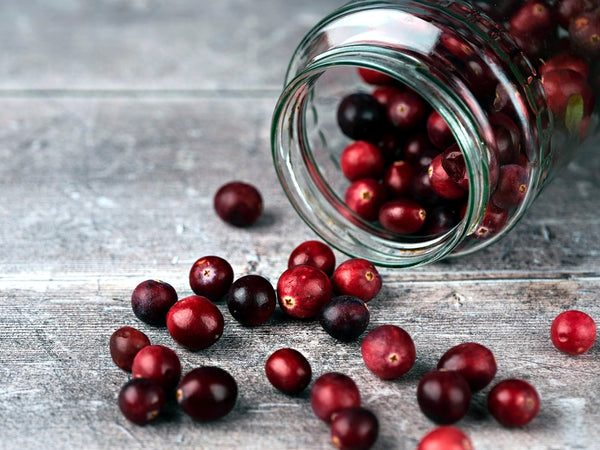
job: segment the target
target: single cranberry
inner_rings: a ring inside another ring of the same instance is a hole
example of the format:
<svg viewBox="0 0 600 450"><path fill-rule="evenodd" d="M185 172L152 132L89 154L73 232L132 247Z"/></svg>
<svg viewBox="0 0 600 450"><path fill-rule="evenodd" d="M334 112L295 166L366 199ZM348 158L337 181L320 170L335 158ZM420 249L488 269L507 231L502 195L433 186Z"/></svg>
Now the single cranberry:
<svg viewBox="0 0 600 450"><path fill-rule="evenodd" d="M345 261L337 267L331 279L333 290L339 295L348 295L357 297L366 303L375 297L382 287L382 280L380 274L372 263L362 258L353 258Z"/></svg>
<svg viewBox="0 0 600 450"><path fill-rule="evenodd" d="M360 407L354 407L341 410L335 414L331 422L330 429L331 440L334 446L341 450L365 450L369 449L373 446L377 439L379 431L379 423L377 417L370 410Z"/></svg>
<svg viewBox="0 0 600 450"><path fill-rule="evenodd" d="M405 158L417 171L424 167L428 167L432 159L440 153L440 150L435 147L429 140L429 139L425 133L416 133L409 136L405 144L404 151Z"/></svg>
<svg viewBox="0 0 600 450"><path fill-rule="evenodd" d="M385 173L383 180L383 184L389 197L397 197L408 196L410 193L411 186L415 171L411 165L405 161L396 161L391 165L390 165Z"/></svg>
<svg viewBox="0 0 600 450"><path fill-rule="evenodd" d="M384 109L377 99L371 95L366 93L353 93L343 98L338 107L337 114L338 125L344 134L354 140L365 140L371 142L376 142L384 132L387 127L386 117Z"/></svg>
<svg viewBox="0 0 600 450"><path fill-rule="evenodd" d="M263 211L263 200L261 194L255 186L244 182L236 181L232 181L221 186L215 194L213 203L216 213L224 222L237 227L247 227L253 225L259 218Z"/></svg>
<svg viewBox="0 0 600 450"><path fill-rule="evenodd" d="M376 221L381 205L386 201L386 191L384 186L377 180L371 178L367 178L355 181L349 185L345 192L345 202L349 209L356 213L361 218L368 221Z"/></svg>
<svg viewBox="0 0 600 450"><path fill-rule="evenodd" d="M132 364L132 376L135 378L149 378L160 384L166 392L172 391L176 387L181 375L181 365L178 355L171 349L162 345L149 345L140 350L135 357Z"/></svg>
<svg viewBox="0 0 600 450"><path fill-rule="evenodd" d="M554 70L567 69L573 70L581 75L586 79L589 77L590 71L589 64L583 59L575 55L568 51L564 51L550 58L539 67L539 73L543 76Z"/></svg>
<svg viewBox="0 0 600 450"><path fill-rule="evenodd" d="M474 54L465 61L465 67L463 75L470 90L478 97L483 100L489 100L495 93L498 80L490 65L480 57Z"/></svg>
<svg viewBox="0 0 600 450"><path fill-rule="evenodd" d="M441 203L446 201L434 191L432 187L429 175L429 165L419 170L413 178L411 186L411 195L413 199L425 206L439 205Z"/></svg>
<svg viewBox="0 0 600 450"><path fill-rule="evenodd" d="M389 121L393 126L402 130L410 130L415 128L423 122L428 112L428 105L420 95L411 90L406 90L398 93L389 103L387 107L387 113Z"/></svg>
<svg viewBox="0 0 600 450"><path fill-rule="evenodd" d="M505 225L508 219L508 210L500 208L491 203L489 203L486 207L482 218L475 231L471 236L477 239L488 239L497 234Z"/></svg>
<svg viewBox="0 0 600 450"><path fill-rule="evenodd" d="M235 405L238 393L237 383L230 373L221 368L212 366L204 366L190 370L183 378L177 387L176 396L179 405L185 414L198 421L210 421L218 419L229 413Z"/></svg>
<svg viewBox="0 0 600 450"><path fill-rule="evenodd" d="M496 360L492 352L486 347L480 344L471 342L466 342L453 347L446 351L439 361L437 367L439 369L451 370L458 371L467 381L472 392L480 391L490 383L496 374L497 368Z"/></svg>
<svg viewBox="0 0 600 450"><path fill-rule="evenodd" d="M447 425L437 427L426 434L419 442L416 450L473 450L474 448L471 440L464 432L453 426Z"/></svg>
<svg viewBox="0 0 600 450"><path fill-rule="evenodd" d="M365 178L373 178L377 179L382 177L384 172L384 158L381 151L375 144L365 141L354 141L346 146L343 150L340 157L340 164L342 172L349 181L354 181Z"/></svg>
<svg viewBox="0 0 600 450"><path fill-rule="evenodd" d="M280 277L277 284L277 294L280 307L289 316L302 319L312 318L318 315L324 305L331 300L332 292L332 286L328 276L321 270L311 266L305 265L299 265L286 270Z"/></svg>
<svg viewBox="0 0 600 450"><path fill-rule="evenodd" d="M143 348L150 345L150 340L144 333L130 326L125 326L118 329L111 335L109 344L111 357L114 363L120 368L127 371L131 371L133 360L137 353Z"/></svg>
<svg viewBox="0 0 600 450"><path fill-rule="evenodd" d="M302 243L295 248L291 253L288 260L288 269L300 265L307 265L315 267L325 272L328 276L332 275L335 268L336 259L333 250L326 244L322 242L314 240L310 240Z"/></svg>
<svg viewBox="0 0 600 450"><path fill-rule="evenodd" d="M365 330L369 324L370 316L369 308L363 301L356 297L345 295L335 297L325 305L320 314L320 323L323 328L329 335L338 340L347 342L352 341L359 337Z"/></svg>
<svg viewBox="0 0 600 450"><path fill-rule="evenodd" d="M371 95L376 98L385 109L389 103L396 95L402 91L398 86L388 85L384 85L386 86L381 86L377 88L372 91Z"/></svg>
<svg viewBox="0 0 600 450"><path fill-rule="evenodd" d="M509 164L501 167L499 180L495 191L491 198L493 203L500 208L506 209L510 209L519 205L523 200L527 194L529 183L529 176L527 170L517 164Z"/></svg>
<svg viewBox="0 0 600 450"><path fill-rule="evenodd" d="M451 424L459 420L465 416L469 408L471 397L471 392L468 384L464 377L458 372L454 371L438 370L434 370L424 375L419 382L417 389L417 398L420 409L429 419L437 423L444 424Z"/></svg>
<svg viewBox="0 0 600 450"><path fill-rule="evenodd" d="M118 405L123 415L130 421L138 425L144 425L157 418L165 404L165 396L164 391L160 384L153 380L148 378L135 378L130 380L121 388L118 398Z"/></svg>
<svg viewBox="0 0 600 450"><path fill-rule="evenodd" d="M594 3L587 0L556 0L553 7L555 17L560 26L568 30L571 21L586 10L587 3L588 4Z"/></svg>
<svg viewBox="0 0 600 450"><path fill-rule="evenodd" d="M312 370L310 364L304 355L295 349L289 348L281 348L270 355L265 364L265 370L266 376L270 383L277 389L289 395L297 394L303 390L309 385L312 375Z"/></svg>
<svg viewBox="0 0 600 450"><path fill-rule="evenodd" d="M453 200L466 196L467 191L457 183L453 181L445 170L442 164L442 160L443 154L438 154L432 161L428 169L428 174L431 184L432 189L436 192L437 195L446 199Z"/></svg>
<svg viewBox="0 0 600 450"><path fill-rule="evenodd" d="M452 145L455 141L452 131L445 120L437 111L433 111L428 117L426 125L428 137L431 143L433 143L438 149L443 150Z"/></svg>
<svg viewBox="0 0 600 450"><path fill-rule="evenodd" d="M390 164L397 160L403 159L403 152L404 140L398 134L388 133L383 135L377 144L383 156L386 165Z"/></svg>
<svg viewBox="0 0 600 450"><path fill-rule="evenodd" d="M227 305L230 312L233 317L244 326L254 326L259 325L265 322L270 318L274 311L277 303L275 291L270 281L261 276L252 274L241 277L233 283L227 295Z"/></svg>
<svg viewBox="0 0 600 450"><path fill-rule="evenodd" d="M359 77L366 83L373 85L382 85L391 84L395 82L394 78L384 73L380 72L376 70L363 67L359 67L357 70Z"/></svg>
<svg viewBox="0 0 600 450"><path fill-rule="evenodd" d="M379 211L379 221L383 228L394 233L408 235L414 234L422 228L426 219L426 212L425 208L415 201L409 198L400 198L386 202L382 205Z"/></svg>
<svg viewBox="0 0 600 450"><path fill-rule="evenodd" d="M512 119L505 114L501 113L496 113L488 117L494 133L494 138L495 144L494 148L497 160L500 165L515 163L520 151L520 133L519 129Z"/></svg>
<svg viewBox="0 0 600 450"><path fill-rule="evenodd" d="M448 31L444 31L439 39L446 49L456 57L462 60L465 60L475 54L475 52L471 46L463 39L456 34Z"/></svg>
<svg viewBox="0 0 600 450"><path fill-rule="evenodd" d="M582 108L584 116L589 115L593 109L594 103L594 95L586 79L579 73L569 69L559 69L546 73L542 78L542 83L546 94L548 107L557 117L564 117L570 105L576 105Z"/></svg>
<svg viewBox="0 0 600 450"><path fill-rule="evenodd" d="M379 326L370 331L365 337L361 345L361 354L366 367L377 376L383 379L392 379L397 378L409 371L414 364L416 357L416 352L414 342L408 333L403 329L394 325L387 325Z"/></svg>
<svg viewBox="0 0 600 450"><path fill-rule="evenodd" d="M458 144L453 144L442 153L441 162L442 167L451 180L460 186L463 190L469 190L469 179L464 156Z"/></svg>
<svg viewBox="0 0 600 450"><path fill-rule="evenodd" d="M548 35L552 30L555 25L553 13L549 5L543 0L526 0L512 16L509 22L509 29L512 34L529 34Z"/></svg>
<svg viewBox="0 0 600 450"><path fill-rule="evenodd" d="M345 408L360 407L361 402L359 390L353 379L344 374L335 372L331 372L321 375L314 383L310 395L310 401L313 412L317 417L326 422L330 423L335 413Z"/></svg>
<svg viewBox="0 0 600 450"><path fill-rule="evenodd" d="M206 297L193 295L185 298L177 302L169 311L167 318L167 328L172 338L180 345L188 350L195 351L209 347L219 340L223 332L224 326L224 320L222 314L216 305Z"/></svg>
<svg viewBox="0 0 600 450"><path fill-rule="evenodd" d="M458 221L459 207L452 205L445 204L427 210L425 223L421 231L423 235L430 236L439 235L448 232L457 225Z"/></svg>
<svg viewBox="0 0 600 450"><path fill-rule="evenodd" d="M131 301L132 308L135 315L144 322L154 326L164 326L166 322L166 315L171 306L176 302L178 298L176 290L169 284L163 281L157 280L147 280L140 283L132 292Z"/></svg>
<svg viewBox="0 0 600 450"><path fill-rule="evenodd" d="M540 407L540 399L539 395L534 387L526 381L518 379L508 379L500 382L493 387L489 393L487 401L489 411L496 420L503 425L509 427L518 427L523 426L530 422L538 414Z"/></svg>
<svg viewBox="0 0 600 450"><path fill-rule="evenodd" d="M600 56L600 14L597 10L592 12L586 12L572 19L569 26L569 37L573 45L584 55L588 58L595 58Z"/></svg>
<svg viewBox="0 0 600 450"><path fill-rule="evenodd" d="M553 320L550 332L552 342L557 349L567 354L576 355L582 354L588 351L593 345L595 341L597 332L594 320L587 314L581 311L573 310L569 310L561 313Z"/></svg>
<svg viewBox="0 0 600 450"><path fill-rule="evenodd" d="M194 293L208 298L213 301L217 301L226 295L234 279L234 272L229 262L222 258L217 256L204 256L196 261L192 266L189 273L189 280L190 286Z"/></svg>

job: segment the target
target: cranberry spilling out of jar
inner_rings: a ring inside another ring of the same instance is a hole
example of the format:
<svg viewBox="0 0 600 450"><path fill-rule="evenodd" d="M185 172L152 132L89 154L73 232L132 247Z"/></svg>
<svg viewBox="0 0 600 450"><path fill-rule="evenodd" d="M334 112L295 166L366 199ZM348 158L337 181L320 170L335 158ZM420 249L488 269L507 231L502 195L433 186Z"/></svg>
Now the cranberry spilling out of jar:
<svg viewBox="0 0 600 450"><path fill-rule="evenodd" d="M288 260L288 269L300 265L309 265L321 270L330 277L335 269L336 259L333 250L326 244L322 242L314 240L310 240L302 243L295 248L291 253Z"/></svg>
<svg viewBox="0 0 600 450"><path fill-rule="evenodd" d="M333 291L339 295L348 295L356 297L366 303L373 299L379 292L382 287L382 279L376 267L370 262L361 258L351 258L340 264L335 270L331 279Z"/></svg>

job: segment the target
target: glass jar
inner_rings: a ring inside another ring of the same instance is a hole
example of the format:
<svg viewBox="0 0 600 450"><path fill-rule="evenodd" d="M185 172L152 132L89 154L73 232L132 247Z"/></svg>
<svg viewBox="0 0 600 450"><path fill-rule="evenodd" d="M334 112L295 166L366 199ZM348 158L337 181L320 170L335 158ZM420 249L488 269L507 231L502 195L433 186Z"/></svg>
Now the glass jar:
<svg viewBox="0 0 600 450"><path fill-rule="evenodd" d="M305 36L291 59L283 90L274 112L271 137L274 163L282 185L296 211L321 238L347 255L365 258L379 265L398 267L418 266L449 256L465 255L498 241L516 224L548 181L583 145L598 144L598 117L594 94L600 85L600 26L598 1L520 1L486 2L401 0L397 1L353 1L325 18Z"/></svg>

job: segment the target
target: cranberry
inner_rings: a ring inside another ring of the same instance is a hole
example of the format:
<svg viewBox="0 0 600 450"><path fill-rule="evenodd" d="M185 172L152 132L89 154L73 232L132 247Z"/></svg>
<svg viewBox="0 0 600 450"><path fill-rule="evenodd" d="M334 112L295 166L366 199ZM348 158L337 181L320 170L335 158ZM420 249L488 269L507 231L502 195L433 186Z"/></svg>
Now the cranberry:
<svg viewBox="0 0 600 450"><path fill-rule="evenodd" d="M262 197L257 188L250 184L238 181L234 181L221 186L215 194L213 203L216 213L224 222L237 227L248 227L255 223L259 218L263 211L263 202Z"/></svg>
<svg viewBox="0 0 600 450"><path fill-rule="evenodd" d="M526 0L512 16L509 22L509 27L511 34L517 34L522 35L529 34L548 35L555 25L552 10L544 0Z"/></svg>
<svg viewBox="0 0 600 450"><path fill-rule="evenodd" d="M363 93L353 93L343 98L338 107L337 114L338 125L344 134L354 140L365 140L371 142L376 142L381 136L387 126L384 108L381 105L376 98L369 94Z"/></svg>
<svg viewBox="0 0 600 450"><path fill-rule="evenodd" d="M381 137L381 138L378 142L378 146L383 156L384 160L386 164L390 164L397 160L403 159L403 151L404 141L397 134L387 133Z"/></svg>
<svg viewBox="0 0 600 450"><path fill-rule="evenodd" d="M466 415L470 404L471 396L471 392L468 384L464 377L458 372L454 371L438 370L434 370L424 375L419 382L417 389L417 398L420 409L429 419L437 423L444 424L450 424L456 422Z"/></svg>
<svg viewBox="0 0 600 450"><path fill-rule="evenodd" d="M205 256L197 260L192 266L189 273L189 280L190 286L194 293L208 298L214 302L226 295L234 279L234 273L230 264L223 258L216 256Z"/></svg>
<svg viewBox="0 0 600 450"><path fill-rule="evenodd" d="M379 221L385 230L400 234L410 235L415 233L421 229L425 222L426 218L426 210L418 203L414 200L407 198L401 198L389 201L382 205L379 211Z"/></svg>
<svg viewBox="0 0 600 450"><path fill-rule="evenodd" d="M578 57L567 51L564 51L554 56L541 65L539 69L540 74L543 76L554 70L567 69L573 70L581 75L586 79L589 77L590 69L588 63L583 59Z"/></svg>
<svg viewBox="0 0 600 450"><path fill-rule="evenodd" d="M596 337L596 325L593 319L587 314L583 312L575 310L569 310L561 313L553 320L550 333L552 342L557 349L567 354L578 355L587 352L594 344Z"/></svg>
<svg viewBox="0 0 600 450"><path fill-rule="evenodd" d="M349 295L357 297L366 303L375 297L382 287L382 282L380 274L372 263L362 258L352 258L344 262L337 267L331 279L333 290L339 295Z"/></svg>
<svg viewBox="0 0 600 450"><path fill-rule="evenodd" d="M401 328L394 325L381 325L368 333L363 340L361 347L361 352L364 363L369 370L382 379L393 379L399 377L409 371L414 364L416 357L416 352L414 342L408 333Z"/></svg>
<svg viewBox="0 0 600 450"><path fill-rule="evenodd" d="M571 21L586 10L586 4L593 3L588 0L556 0L553 8L556 20L562 28L568 29Z"/></svg>
<svg viewBox="0 0 600 450"><path fill-rule="evenodd" d="M442 167L452 181L459 185L463 190L468 190L469 186L469 180L464 156L458 144L453 144L444 151L441 156L441 163Z"/></svg>
<svg viewBox="0 0 600 450"><path fill-rule="evenodd" d="M495 144L494 149L496 154L497 160L500 165L514 163L519 155L520 147L520 131L516 124L506 115L502 113L494 113L489 119L491 125L494 133L494 140Z"/></svg>
<svg viewBox="0 0 600 450"><path fill-rule="evenodd" d="M138 425L144 425L152 421L159 415L165 403L165 396L164 391L160 384L153 380L148 378L135 378L130 380L121 388L118 398L118 405L123 415L130 421Z"/></svg>
<svg viewBox="0 0 600 450"><path fill-rule="evenodd" d="M303 390L309 385L312 376L312 372L310 364L303 354L296 350L291 348L283 348L276 351L270 355L265 364L265 369L266 377L273 386L279 390L287 394L297 394Z"/></svg>
<svg viewBox="0 0 600 450"><path fill-rule="evenodd" d="M417 171L424 167L428 167L432 159L441 152L431 144L426 134L422 133L415 133L408 138L405 144L404 151L406 161L410 163Z"/></svg>
<svg viewBox="0 0 600 450"><path fill-rule="evenodd" d="M288 269L300 265L307 265L315 267L325 272L328 276L332 275L335 268L336 259L333 251L329 246L322 242L314 240L310 240L302 243L295 248L291 253L288 260Z"/></svg>
<svg viewBox="0 0 600 450"><path fill-rule="evenodd" d="M137 353L143 348L150 345L150 340L144 333L130 326L125 326L116 330L110 337L110 352L113 362L120 368L127 371L131 371L133 360Z"/></svg>
<svg viewBox="0 0 600 450"><path fill-rule="evenodd" d="M135 378L149 378L160 384L167 393L176 387L181 375L181 365L178 355L171 349L162 345L149 345L140 350L134 358L132 366L132 376Z"/></svg>
<svg viewBox="0 0 600 450"><path fill-rule="evenodd" d="M457 217L457 210L451 205L441 205L427 210L425 224L421 231L423 235L427 235L431 236L443 234L449 231L456 226L458 222Z"/></svg>
<svg viewBox="0 0 600 450"><path fill-rule="evenodd" d="M420 441L417 447L417 450L473 450L473 444L469 437L464 432L453 426L448 425L436 427L426 434Z"/></svg>
<svg viewBox="0 0 600 450"><path fill-rule="evenodd" d="M280 277L277 284L277 293L279 304L283 311L287 314L292 317L303 319L311 318L317 316L325 304L331 300L332 292L332 287L328 276L321 270L311 266L305 265L299 265L286 270Z"/></svg>
<svg viewBox="0 0 600 450"><path fill-rule="evenodd" d="M398 93L395 97L391 99L387 107L387 112L388 118L393 126L402 130L410 130L416 128L426 117L428 110L427 104L420 95L411 90L406 90Z"/></svg>
<svg viewBox="0 0 600 450"><path fill-rule="evenodd" d="M592 91L585 78L579 73L569 69L559 69L546 73L542 78L542 82L547 98L547 104L550 109L557 117L564 117L569 106L583 101L581 105L584 115L589 115L593 109L594 103L594 96Z"/></svg>
<svg viewBox="0 0 600 450"><path fill-rule="evenodd" d="M538 414L540 407L540 398L537 392L533 386L525 381L517 379L508 379L500 382L493 387L489 393L487 402L489 411L496 420L503 425L509 427L519 427L527 424Z"/></svg>
<svg viewBox="0 0 600 450"><path fill-rule="evenodd" d="M362 80L366 83L373 85L384 85L394 83L395 79L388 75L379 71L363 67L359 67L357 70L358 74Z"/></svg>
<svg viewBox="0 0 600 450"><path fill-rule="evenodd" d="M330 431L331 440L334 446L341 450L355 450L359 449L364 450L370 449L374 444L377 439L379 431L379 423L377 417L371 411L361 407L342 409L335 414L331 422Z"/></svg>
<svg viewBox="0 0 600 450"><path fill-rule="evenodd" d="M346 190L344 199L347 206L361 218L368 221L376 221L381 205L386 201L386 192L385 188L379 181L369 178L358 180L350 184Z"/></svg>
<svg viewBox="0 0 600 450"><path fill-rule="evenodd" d="M508 219L508 210L500 208L489 202L485 209L483 217L472 236L477 239L488 239L497 234L505 225Z"/></svg>
<svg viewBox="0 0 600 450"><path fill-rule="evenodd" d="M433 205L437 205L444 201L433 189L431 183L429 175L429 166L428 166L421 169L413 178L411 186L411 194L414 199L423 205L429 206Z"/></svg>
<svg viewBox="0 0 600 450"><path fill-rule="evenodd" d="M470 45L466 43L463 39L459 37L454 33L446 31L442 33L440 40L446 49L455 56L461 60L465 60L475 54L475 52Z"/></svg>
<svg viewBox="0 0 600 450"><path fill-rule="evenodd" d="M382 177L384 172L384 158L381 151L375 144L364 141L356 141L347 145L343 150L340 157L340 164L342 172L349 181L354 181L364 178L373 178L377 179Z"/></svg>
<svg viewBox="0 0 600 450"><path fill-rule="evenodd" d="M167 318L167 327L172 338L180 345L188 350L195 351L209 347L219 340L223 332L224 326L224 320L222 314L215 304L205 297L192 295L177 302L169 311Z"/></svg>
<svg viewBox="0 0 600 450"><path fill-rule="evenodd" d="M405 161L395 161L387 170L384 175L383 184L387 192L390 197L400 197L409 195L414 174L414 170L412 166Z"/></svg>
<svg viewBox="0 0 600 450"><path fill-rule="evenodd" d="M360 407L360 393L356 384L350 377L344 374L335 372L330 372L322 375L315 381L311 390L310 399L311 406L314 413L317 417L326 422L330 423L335 413L345 408Z"/></svg>
<svg viewBox="0 0 600 450"><path fill-rule="evenodd" d="M376 98L383 107L387 107L388 103L399 93L403 91L397 86L385 85L387 86L381 86L373 90L371 95Z"/></svg>
<svg viewBox="0 0 600 450"><path fill-rule="evenodd" d="M509 209L518 206L524 199L528 191L529 181L528 171L518 164L510 164L501 166L499 179L497 187L491 199L494 204L500 208Z"/></svg>
<svg viewBox="0 0 600 450"><path fill-rule="evenodd" d="M134 290L131 297L131 303L134 314L144 322L154 326L164 326L166 322L166 315L171 306L176 302L178 297L174 288L169 284L163 281L157 280L147 280L140 283Z"/></svg>
<svg viewBox="0 0 600 450"><path fill-rule="evenodd" d="M439 149L443 150L453 144L455 140L453 133L447 123L437 111L433 111L429 116L427 120L426 126L429 140Z"/></svg>
<svg viewBox="0 0 600 450"><path fill-rule="evenodd" d="M432 189L434 190L436 194L446 199L453 200L461 198L467 194L467 190L466 190L454 181L453 181L445 170L442 164L442 160L443 154L438 154L432 161L428 169L428 174L431 184Z"/></svg>
<svg viewBox="0 0 600 450"><path fill-rule="evenodd" d="M186 374L180 382L176 392L176 398L181 409L194 420L201 421L210 421L218 419L229 413L235 405L238 393L237 383L230 373L218 367L210 366L204 366L193 369Z"/></svg>
<svg viewBox="0 0 600 450"><path fill-rule="evenodd" d="M440 359L437 366L438 369L453 370L459 372L467 381L472 392L480 391L490 383L496 374L497 366L495 358L492 352L486 347L481 344L470 342L460 344L449 349Z"/></svg>
<svg viewBox="0 0 600 450"><path fill-rule="evenodd" d="M465 70L463 75L471 91L477 96L484 100L490 99L495 93L498 80L489 65L483 59L476 55L474 55L465 60Z"/></svg>
<svg viewBox="0 0 600 450"><path fill-rule="evenodd" d="M595 58L600 56L600 13L597 11L584 13L576 17L570 22L569 29L569 37L574 46L584 55L589 58Z"/></svg>
<svg viewBox="0 0 600 450"><path fill-rule="evenodd" d="M320 323L323 328L329 335L338 340L347 342L352 341L359 337L365 330L369 324L370 314L368 307L364 302L356 297L345 295L332 298L330 302L325 305L320 314Z"/></svg>
<svg viewBox="0 0 600 450"><path fill-rule="evenodd" d="M227 306L232 316L243 325L248 326L254 326L259 325L265 322L270 318L274 311L277 303L275 291L270 281L259 275L247 275L240 278L233 283L227 295Z"/></svg>

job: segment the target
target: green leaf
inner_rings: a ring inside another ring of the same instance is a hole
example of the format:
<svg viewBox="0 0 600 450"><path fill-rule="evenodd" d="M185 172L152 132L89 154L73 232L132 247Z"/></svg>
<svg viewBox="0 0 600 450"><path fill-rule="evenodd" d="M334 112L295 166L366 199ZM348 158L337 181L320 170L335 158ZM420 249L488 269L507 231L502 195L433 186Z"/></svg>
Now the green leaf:
<svg viewBox="0 0 600 450"><path fill-rule="evenodd" d="M565 116L565 124L567 128L571 134L578 132L580 124L584 116L584 103L583 98L581 94L576 94L569 97L569 98Z"/></svg>

